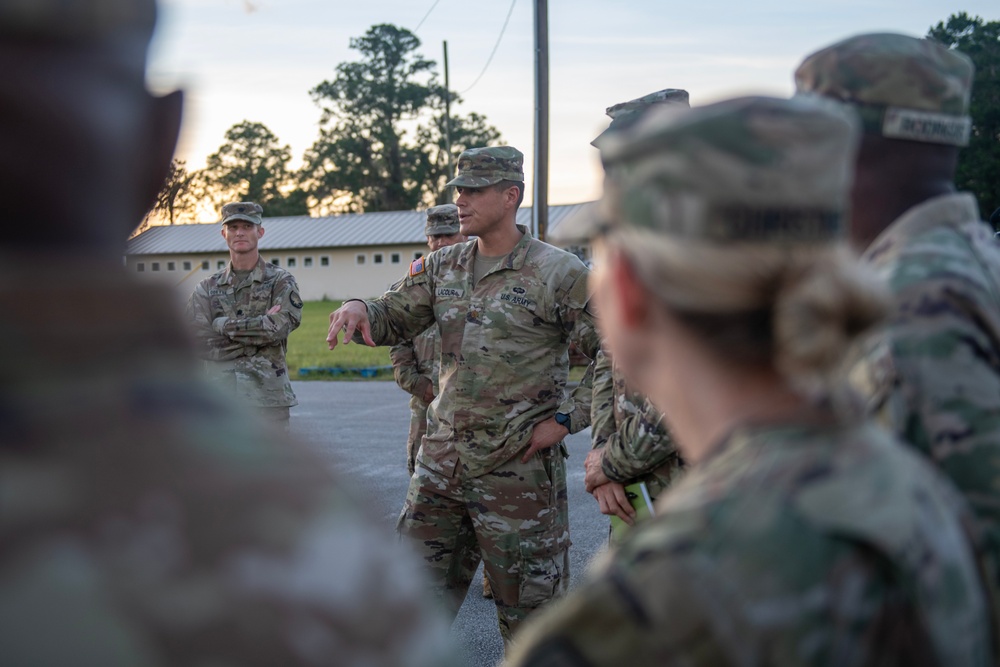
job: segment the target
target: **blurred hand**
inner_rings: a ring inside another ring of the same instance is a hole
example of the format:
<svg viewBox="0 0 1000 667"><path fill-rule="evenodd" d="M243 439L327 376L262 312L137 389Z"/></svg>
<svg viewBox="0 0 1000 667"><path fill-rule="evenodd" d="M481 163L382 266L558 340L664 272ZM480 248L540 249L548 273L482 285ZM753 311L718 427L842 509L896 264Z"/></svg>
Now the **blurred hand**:
<svg viewBox="0 0 1000 667"><path fill-rule="evenodd" d="M594 488L593 495L598 501L601 513L610 516L617 516L630 526L634 525L635 511L628 499L623 485L615 482L610 482Z"/></svg>
<svg viewBox="0 0 1000 667"><path fill-rule="evenodd" d="M585 487L587 492L593 493L595 488L612 482L606 475L603 470L603 448L597 448L590 451L584 461L585 473Z"/></svg>

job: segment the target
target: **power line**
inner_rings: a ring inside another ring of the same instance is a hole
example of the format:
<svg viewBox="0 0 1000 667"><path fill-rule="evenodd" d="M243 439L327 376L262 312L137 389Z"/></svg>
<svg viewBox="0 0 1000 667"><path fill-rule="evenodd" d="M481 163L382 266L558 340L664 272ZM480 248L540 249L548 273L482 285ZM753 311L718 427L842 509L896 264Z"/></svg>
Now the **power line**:
<svg viewBox="0 0 1000 667"><path fill-rule="evenodd" d="M473 88L481 79L488 69L498 49L507 27L517 0L512 0L511 4L499 35L495 44L483 69L470 86L457 94L463 95Z"/></svg>
<svg viewBox="0 0 1000 667"><path fill-rule="evenodd" d="M424 16L421 20L417 25L413 32L416 33L424 23L433 11L440 1L441 0L435 0Z"/></svg>

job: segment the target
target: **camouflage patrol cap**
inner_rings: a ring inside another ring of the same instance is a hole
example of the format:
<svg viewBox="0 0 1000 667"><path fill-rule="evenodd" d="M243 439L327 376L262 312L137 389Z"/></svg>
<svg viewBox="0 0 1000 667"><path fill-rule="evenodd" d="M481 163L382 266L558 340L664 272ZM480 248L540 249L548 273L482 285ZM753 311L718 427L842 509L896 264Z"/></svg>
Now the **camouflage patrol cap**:
<svg viewBox="0 0 1000 667"><path fill-rule="evenodd" d="M458 208L455 204L445 204L429 208L426 212L425 236L448 235L457 234L460 230L460 224Z"/></svg>
<svg viewBox="0 0 1000 667"><path fill-rule="evenodd" d="M224 225L228 223L240 220L252 223L258 225L262 225L262 216L263 210L261 206L253 202L238 202L224 205L222 209L222 219L221 223Z"/></svg>
<svg viewBox="0 0 1000 667"><path fill-rule="evenodd" d="M606 113L612 120L609 126L590 143L594 146L600 148L600 143L609 132L625 129L635 123L647 109L655 105L672 105L682 108L690 108L689 95L686 90L668 88L648 94L638 98L611 106L606 109Z"/></svg>
<svg viewBox="0 0 1000 667"><path fill-rule="evenodd" d="M808 56L794 73L798 93L817 94L851 104L861 116L865 131L890 138L962 146L968 143L972 123L968 114L974 68L968 57L933 41L897 34L866 34L844 40Z"/></svg>
<svg viewBox="0 0 1000 667"><path fill-rule="evenodd" d="M83 43L115 42L119 48L128 47L121 53L123 62L130 63L136 62L136 54L141 54L137 62L144 67L145 55L156 22L156 4L154 0L0 0L0 36Z"/></svg>
<svg viewBox="0 0 1000 667"><path fill-rule="evenodd" d="M611 135L600 147L606 170L603 198L587 212L568 219L556 231L560 242L584 239L619 230L641 231L658 236L720 244L734 242L769 243L802 243L825 242L842 237L858 129L852 115L840 105L818 98L781 99L756 97L730 100L679 114L657 109L646 114L634 128Z"/></svg>
<svg viewBox="0 0 1000 667"><path fill-rule="evenodd" d="M490 186L505 180L523 182L523 154L515 148L507 146L475 148L463 151L458 160L458 175L445 186L459 186L476 188Z"/></svg>

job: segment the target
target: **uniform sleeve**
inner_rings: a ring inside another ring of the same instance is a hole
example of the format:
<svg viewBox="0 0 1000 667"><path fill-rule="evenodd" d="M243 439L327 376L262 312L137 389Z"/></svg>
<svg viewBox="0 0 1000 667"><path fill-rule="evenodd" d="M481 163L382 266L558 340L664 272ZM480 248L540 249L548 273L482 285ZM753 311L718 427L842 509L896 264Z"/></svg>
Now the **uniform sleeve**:
<svg viewBox="0 0 1000 667"><path fill-rule="evenodd" d="M590 375L590 383L581 382L560 406L558 412L571 415L570 432L577 433L589 426L593 396L592 384L594 376L593 367L600 345L596 324L589 308L589 295L587 289L587 271L583 268L580 272L570 274L561 287L562 296L557 305L561 323L568 337L591 362L585 375Z"/></svg>
<svg viewBox="0 0 1000 667"><path fill-rule="evenodd" d="M609 357L602 351L598 352L597 358L594 363L593 394L591 413L592 441L592 446L594 449L604 447L609 438L614 434L615 426L613 407L614 391L612 368Z"/></svg>
<svg viewBox="0 0 1000 667"><path fill-rule="evenodd" d="M217 332L242 345L266 346L286 340L289 334L300 325L302 316L302 303L294 277L288 273L284 273L275 282L268 308L280 304L281 310L274 314L243 318L219 317L211 324Z"/></svg>
<svg viewBox="0 0 1000 667"><path fill-rule="evenodd" d="M627 404L625 417L605 443L602 468L609 479L622 483L655 471L677 456L676 448L662 420L661 414L647 399L638 407L631 403Z"/></svg>
<svg viewBox="0 0 1000 667"><path fill-rule="evenodd" d="M203 359L214 361L225 361L256 353L256 348L243 345L219 333L213 326L213 317L210 298L206 287L203 283L198 285L189 298L186 307L186 316L195 339L195 346L199 356Z"/></svg>
<svg viewBox="0 0 1000 667"><path fill-rule="evenodd" d="M960 490L978 518L986 523L994 537L1000 538L1000 505L996 501L996 491L1000 483L1000 376L1000 328L997 323L996 307L988 301L989 295L977 293L953 282L917 285L900 295L899 320L891 325L887 346L891 359L884 383L885 395L876 402L877 418L903 440L910 443L936 463Z"/></svg>
<svg viewBox="0 0 1000 667"><path fill-rule="evenodd" d="M722 647L724 642L712 637L708 614L700 595L693 591L690 574L662 563L662 559L654 558L652 565L638 565L628 570L615 566L595 578L581 584L564 598L541 610L531 623L526 624L509 648L504 667L619 667L623 665L683 665L687 667L706 667L733 663Z"/></svg>
<svg viewBox="0 0 1000 667"><path fill-rule="evenodd" d="M413 341L409 340L391 347L390 355L395 381L403 390L414 396L422 399L431 383L430 379L420 374Z"/></svg>
<svg viewBox="0 0 1000 667"><path fill-rule="evenodd" d="M413 264L405 279L377 299L366 302L372 338L377 345L396 345L416 337L435 322L430 272L434 270L433 254L423 259L427 264L421 264L421 270L415 276ZM359 332L355 332L353 339L356 343L365 344Z"/></svg>

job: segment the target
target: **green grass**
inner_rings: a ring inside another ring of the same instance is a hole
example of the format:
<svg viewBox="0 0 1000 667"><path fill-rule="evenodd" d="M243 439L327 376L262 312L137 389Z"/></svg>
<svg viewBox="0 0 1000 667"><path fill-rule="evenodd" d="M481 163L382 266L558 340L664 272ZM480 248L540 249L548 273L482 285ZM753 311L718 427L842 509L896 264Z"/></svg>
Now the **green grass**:
<svg viewBox="0 0 1000 667"><path fill-rule="evenodd" d="M390 365L389 347L372 348L354 343L347 345L339 344L334 351L329 351L326 340L329 324L329 314L342 304L338 301L312 301L303 303L303 316L301 324L289 337L286 359L289 369L290 376L293 380L306 379L362 379L356 375L346 375L333 377L324 375L299 376L299 368L328 367L346 369ZM391 372L379 375L375 379L392 379Z"/></svg>
<svg viewBox="0 0 1000 667"><path fill-rule="evenodd" d="M341 301L312 301L303 303L303 317L300 326L289 336L288 351L286 357L291 380L358 380L365 379L356 374L334 375L321 374L299 375L299 368L335 368L344 369L390 366L389 347L383 346L372 348L354 343L347 345L339 344L334 352L328 349L326 339L329 326L329 314L341 305ZM575 367L570 370L569 381L579 381L585 369L581 367ZM392 380L392 372L381 372L373 380Z"/></svg>

